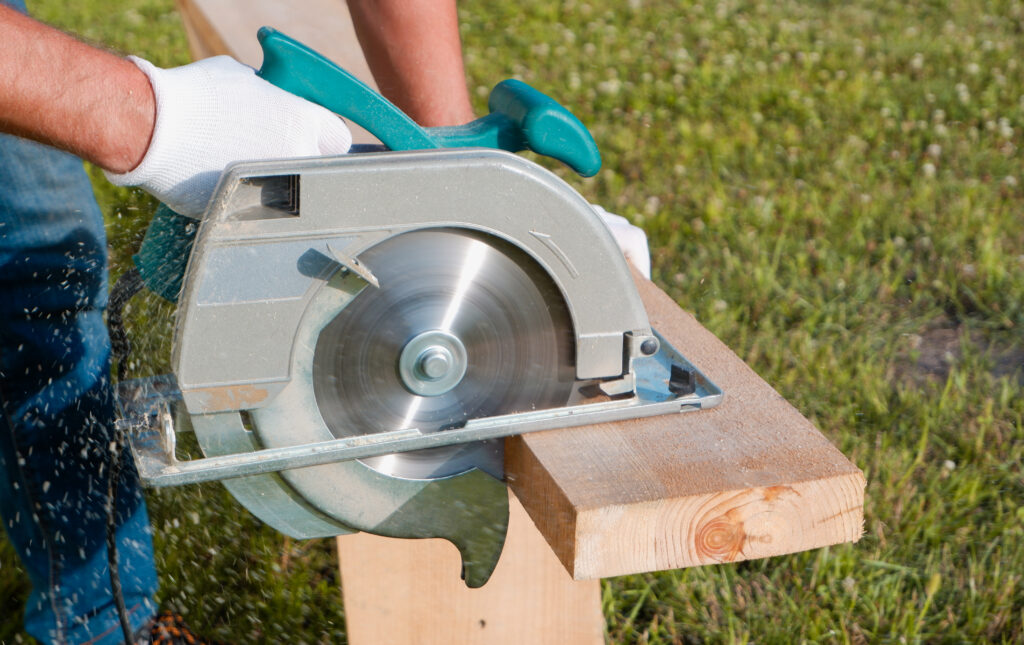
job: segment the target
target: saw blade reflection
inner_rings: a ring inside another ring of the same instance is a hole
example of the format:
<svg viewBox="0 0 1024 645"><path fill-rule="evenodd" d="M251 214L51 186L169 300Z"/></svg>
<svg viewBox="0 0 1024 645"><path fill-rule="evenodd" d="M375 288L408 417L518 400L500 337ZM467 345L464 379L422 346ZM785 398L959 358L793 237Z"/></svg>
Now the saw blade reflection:
<svg viewBox="0 0 1024 645"><path fill-rule="evenodd" d="M574 347L571 321L561 295L543 269L515 245L481 234L457 229L431 229L407 233L388 239L359 256L380 280L380 288L366 288L322 330L315 347L313 381L317 404L330 431L338 437L415 427L427 433L462 426L468 419L564 405L572 392ZM368 459L365 463L380 472L398 477L422 479L445 477L477 467L500 478L503 473L501 440L461 446L451 446ZM457 382L436 388L433 382L453 379ZM415 392L445 390L425 396Z"/></svg>

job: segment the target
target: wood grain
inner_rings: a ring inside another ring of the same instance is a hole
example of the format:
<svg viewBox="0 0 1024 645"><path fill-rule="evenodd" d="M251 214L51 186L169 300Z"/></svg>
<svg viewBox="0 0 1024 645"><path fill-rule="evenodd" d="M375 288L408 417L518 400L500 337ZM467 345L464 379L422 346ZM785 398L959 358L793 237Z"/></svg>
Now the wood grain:
<svg viewBox="0 0 1024 645"><path fill-rule="evenodd" d="M816 428L713 335L649 281L634 275L653 326L726 392L724 400L718 408L691 413L532 434L507 440L506 470L512 487L560 560L577 580L764 557L860 539L863 522L864 476Z"/></svg>
<svg viewBox="0 0 1024 645"><path fill-rule="evenodd" d="M510 500L510 529L505 549L490 582L480 589L468 589L459 577L460 559L454 546L443 540L404 540L361 534L338 537L338 545L349 641L352 645L416 643L420 645L556 643L574 645L597 645L604 642L599 583L595 581L573 581L545 543L514 495Z"/></svg>

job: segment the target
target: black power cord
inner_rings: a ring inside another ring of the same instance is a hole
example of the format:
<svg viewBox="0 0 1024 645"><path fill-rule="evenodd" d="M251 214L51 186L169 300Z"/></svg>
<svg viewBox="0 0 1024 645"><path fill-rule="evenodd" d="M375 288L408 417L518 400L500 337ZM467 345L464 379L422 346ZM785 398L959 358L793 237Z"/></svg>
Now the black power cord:
<svg viewBox="0 0 1024 645"><path fill-rule="evenodd" d="M107 490L108 502L106 529L106 543L108 555L108 564L112 594L114 599L125 643L133 643L133 635L126 608L123 591L119 575L119 558L116 540L116 510L118 479L122 470L124 446L124 434L121 428L117 428L108 479L108 486Z"/></svg>
<svg viewBox="0 0 1024 645"><path fill-rule="evenodd" d="M115 283L110 294L107 313L108 327L111 343L112 358L117 362L116 372L118 383L124 380L128 364L127 359L131 351L131 345L124 327L123 314L124 308L130 299L145 287L143 280L138 269L134 267L121 275Z"/></svg>
<svg viewBox="0 0 1024 645"><path fill-rule="evenodd" d="M115 437L108 476L107 496L108 500L106 532L106 541L111 588L115 603L125 643L133 643L133 636L124 599L123 589L119 575L119 560L116 537L116 523L118 482L123 466L124 455L127 439L123 428L115 422ZM137 268L132 268L121 275L112 288L108 305L108 329L110 334L112 358L117 362L116 370L118 385L125 379L131 346L124 328L123 315L124 308L128 301L145 286Z"/></svg>

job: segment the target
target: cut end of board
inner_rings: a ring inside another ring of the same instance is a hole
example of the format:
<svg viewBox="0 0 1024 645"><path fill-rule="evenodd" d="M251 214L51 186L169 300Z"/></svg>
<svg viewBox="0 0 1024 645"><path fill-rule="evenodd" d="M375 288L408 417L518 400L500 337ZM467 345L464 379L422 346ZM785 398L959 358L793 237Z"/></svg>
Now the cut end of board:
<svg viewBox="0 0 1024 645"><path fill-rule="evenodd" d="M726 392L720 406L706 410L524 435L506 441L506 471L510 484L556 555L574 578L580 580L770 557L858 540L863 533L864 475L816 429L814 425L701 324L649 281L633 275L653 326Z"/></svg>

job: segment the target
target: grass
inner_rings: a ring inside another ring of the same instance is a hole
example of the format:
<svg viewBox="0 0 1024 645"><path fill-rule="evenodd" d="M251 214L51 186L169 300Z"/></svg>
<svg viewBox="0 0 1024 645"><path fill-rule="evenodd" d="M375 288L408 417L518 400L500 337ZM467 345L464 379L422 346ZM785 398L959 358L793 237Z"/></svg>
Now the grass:
<svg viewBox="0 0 1024 645"><path fill-rule="evenodd" d="M589 125L605 156L605 170L587 181L556 169L590 199L643 225L651 238L655 280L791 401L864 470L868 480L865 537L858 543L767 560L615 578L602 583L608 639L615 643L1020 642L1024 639L1024 396L1024 69L1024 5L1018 1L925 0L652 2L471 3L460 9L468 75L481 112L490 85L514 75L557 97ZM343 639L344 621L330 541L288 542L249 517L216 485L150 494L165 601L220 638L242 641L336 642ZM37 12L89 37L169 65L187 61L183 32L169 0L61 3L36 2ZM107 216L116 272L122 269L153 204L136 193L112 189L96 179ZM8 546L0 547L0 598L6 598L0 642L22 640L16 610L27 590ZM170 311L146 300L149 316ZM158 359L142 369L164 369Z"/></svg>

